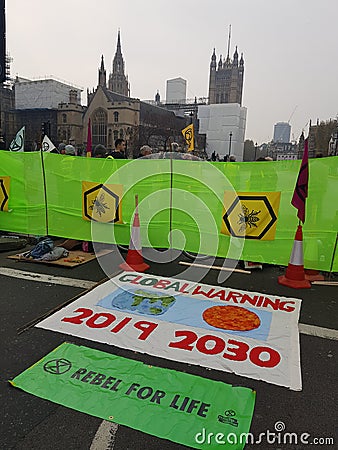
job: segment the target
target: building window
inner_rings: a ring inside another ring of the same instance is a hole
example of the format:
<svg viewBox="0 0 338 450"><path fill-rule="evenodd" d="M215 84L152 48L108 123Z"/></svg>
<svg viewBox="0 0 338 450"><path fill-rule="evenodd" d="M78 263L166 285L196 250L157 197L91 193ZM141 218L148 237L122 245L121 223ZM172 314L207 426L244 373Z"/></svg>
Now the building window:
<svg viewBox="0 0 338 450"><path fill-rule="evenodd" d="M123 129L120 129L119 135L120 139L124 139L124 133Z"/></svg>
<svg viewBox="0 0 338 450"><path fill-rule="evenodd" d="M67 123L67 115L66 114L62 114L62 123Z"/></svg>
<svg viewBox="0 0 338 450"><path fill-rule="evenodd" d="M114 142L117 138L118 140L118 131L116 130L115 129L113 133L114 137Z"/></svg>
<svg viewBox="0 0 338 450"><path fill-rule="evenodd" d="M99 108L93 113L92 118L92 142L93 146L100 144L107 145L107 115L106 111L101 108Z"/></svg>
<svg viewBox="0 0 338 450"><path fill-rule="evenodd" d="M114 112L114 122L118 122L119 120L119 113L118 112Z"/></svg>

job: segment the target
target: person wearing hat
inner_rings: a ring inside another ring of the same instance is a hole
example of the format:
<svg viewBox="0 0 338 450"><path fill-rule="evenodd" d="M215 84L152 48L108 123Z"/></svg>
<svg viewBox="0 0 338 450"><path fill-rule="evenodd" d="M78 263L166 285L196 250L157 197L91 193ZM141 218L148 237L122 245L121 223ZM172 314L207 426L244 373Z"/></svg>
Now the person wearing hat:
<svg viewBox="0 0 338 450"><path fill-rule="evenodd" d="M108 153L107 154L107 150L105 146L101 144L99 144L95 146L93 153L93 157L98 158L106 158Z"/></svg>
<svg viewBox="0 0 338 450"><path fill-rule="evenodd" d="M59 144L58 149L58 150L60 154L65 154L65 148L66 144L62 142L62 143Z"/></svg>
<svg viewBox="0 0 338 450"><path fill-rule="evenodd" d="M74 146L69 144L65 146L65 153L66 155L70 155L74 156L76 155L76 151Z"/></svg>
<svg viewBox="0 0 338 450"><path fill-rule="evenodd" d="M144 145L140 148L140 152L138 158L140 158L148 156L152 154L152 150L150 146L146 145Z"/></svg>

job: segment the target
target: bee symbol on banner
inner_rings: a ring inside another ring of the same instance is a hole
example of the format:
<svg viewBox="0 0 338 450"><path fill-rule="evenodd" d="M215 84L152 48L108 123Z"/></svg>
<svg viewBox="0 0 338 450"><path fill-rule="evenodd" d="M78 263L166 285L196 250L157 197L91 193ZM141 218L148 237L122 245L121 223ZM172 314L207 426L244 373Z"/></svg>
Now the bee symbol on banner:
<svg viewBox="0 0 338 450"><path fill-rule="evenodd" d="M107 212L105 211L109 209L110 209L106 202L105 201L105 195L106 194L102 193L100 195L93 200L92 201L92 205L88 208L91 210L95 210L96 213L99 214L100 217Z"/></svg>
<svg viewBox="0 0 338 450"><path fill-rule="evenodd" d="M122 205L123 185L104 184L84 181L82 183L82 216L84 220L108 223L123 223L122 218Z"/></svg>
<svg viewBox="0 0 338 450"><path fill-rule="evenodd" d="M258 211L252 210L250 213L248 208L244 205L242 205L242 207L243 213L239 213L238 215L239 219L237 223L240 224L239 232L241 232L245 231L247 227L252 228L252 227L256 227L257 229L256 221L257 223L260 219L256 216L262 211Z"/></svg>

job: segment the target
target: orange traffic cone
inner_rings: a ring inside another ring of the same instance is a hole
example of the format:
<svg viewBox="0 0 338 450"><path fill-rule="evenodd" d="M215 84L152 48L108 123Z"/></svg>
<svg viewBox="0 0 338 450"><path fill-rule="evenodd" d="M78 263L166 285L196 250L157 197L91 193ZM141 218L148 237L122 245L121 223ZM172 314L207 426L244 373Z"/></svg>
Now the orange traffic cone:
<svg viewBox="0 0 338 450"><path fill-rule="evenodd" d="M298 289L301 288L310 288L311 286L310 282L305 278L304 266L303 257L303 247L302 230L302 226L299 224L296 233L292 251L289 263L284 276L278 276L278 283L286 286Z"/></svg>
<svg viewBox="0 0 338 450"><path fill-rule="evenodd" d="M126 259L126 261L118 266L122 269L126 271L134 271L143 272L149 268L150 266L144 262L142 254L142 250L140 234L140 224L138 210L138 194L135 197L135 210L129 248Z"/></svg>
<svg viewBox="0 0 338 450"><path fill-rule="evenodd" d="M322 275L320 273L318 270L310 269L305 269L304 271L306 280L311 281L324 281L325 279L326 278Z"/></svg>

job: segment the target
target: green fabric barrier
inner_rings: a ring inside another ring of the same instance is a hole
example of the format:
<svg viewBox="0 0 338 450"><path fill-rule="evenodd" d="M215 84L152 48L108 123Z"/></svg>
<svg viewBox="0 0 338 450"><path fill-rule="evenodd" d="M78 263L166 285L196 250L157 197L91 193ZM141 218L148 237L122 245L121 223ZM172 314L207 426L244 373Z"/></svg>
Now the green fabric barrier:
<svg viewBox="0 0 338 450"><path fill-rule="evenodd" d="M174 247L183 248L190 251L237 259L241 253L240 259L276 264L288 265L298 222L296 209L291 205L291 201L301 161L286 161L243 163L217 163L207 164L203 162L178 161L174 160L173 165L174 180L173 184L174 192L173 229L184 229L186 244L180 235L174 242ZM329 271L332 260L337 228L337 211L335 197L338 185L337 157L310 160L309 195L306 204L306 220L303 231L304 265L308 268ZM268 192L281 191L281 196L275 240L270 241L241 239L220 234L223 207L222 202L224 193L232 185L237 192ZM193 213L189 216L186 209L182 210L182 205L186 204L187 193L183 191L189 191L189 211ZM336 268L337 255L334 263ZM218 229L218 235L214 232Z"/></svg>
<svg viewBox="0 0 338 450"><path fill-rule="evenodd" d="M91 240L98 242L129 244L135 201L135 194L138 194L141 226L141 238L143 246L168 247L169 220L170 166L168 160L143 161L139 160L118 160L94 158L83 158L53 154L45 154L45 162L48 209L48 230L51 235L83 240ZM82 219L82 181L88 181L107 184L123 184L122 211L123 224L117 224L89 221ZM158 212L153 217L153 211Z"/></svg>
<svg viewBox="0 0 338 450"><path fill-rule="evenodd" d="M46 219L44 189L42 170L42 162L40 152L18 152L0 151L0 177L5 176L10 176L10 182L8 206L9 211L0 211L0 230L35 235L46 235Z"/></svg>
<svg viewBox="0 0 338 450"><path fill-rule="evenodd" d="M11 381L12 385L34 395L85 413L185 445L189 448L206 449L217 449L220 445L219 440L223 440L222 449L244 449L246 435L249 431L255 403L255 392L249 388L239 387L172 370L146 365L141 362L128 359L93 349L68 343L64 343ZM213 437L208 443L207 433L213 433ZM218 433L222 433L222 437L218 435L218 444L214 437Z"/></svg>
<svg viewBox="0 0 338 450"><path fill-rule="evenodd" d="M209 163L202 161L172 160L119 160L84 158L43 153L45 172L48 222L48 229L45 222L44 186L40 153L10 152L0 151L0 176L11 176L9 207L13 212L0 212L0 229L10 231L39 235L49 234L54 236L99 242L129 244L135 200L135 194L139 194L142 245L166 248L171 244L174 248L210 255L275 264L288 265L298 222L296 209L290 204L300 166L300 161L286 161L243 163ZM338 255L334 252L338 223L338 215L335 196L338 184L338 157L312 159L309 162L309 194L306 204L306 219L303 232L304 264L306 268L327 271L338 271ZM271 241L241 239L220 234L224 192L233 189L240 192L281 192L279 211L275 239ZM122 212L123 224L102 223L84 220L82 216L82 181L123 185Z"/></svg>

